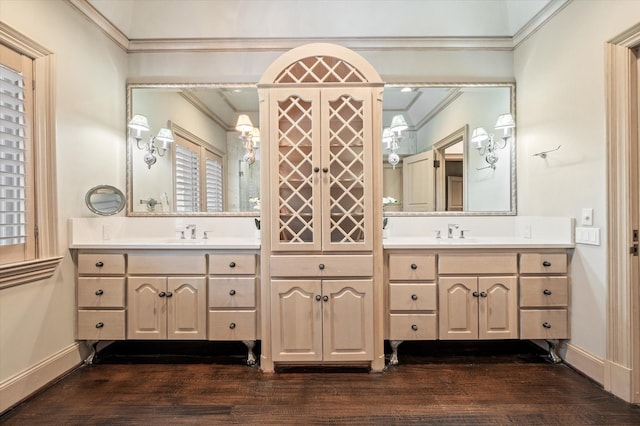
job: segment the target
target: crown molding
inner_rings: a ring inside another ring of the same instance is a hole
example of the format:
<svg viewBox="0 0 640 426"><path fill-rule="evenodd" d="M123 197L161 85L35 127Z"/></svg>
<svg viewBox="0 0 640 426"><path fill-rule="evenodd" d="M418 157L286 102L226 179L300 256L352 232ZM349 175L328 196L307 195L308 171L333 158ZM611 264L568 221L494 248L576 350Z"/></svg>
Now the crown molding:
<svg viewBox="0 0 640 426"><path fill-rule="evenodd" d="M552 18L566 7L572 0L552 0L539 12L513 36L512 46L515 50L518 46L532 35Z"/></svg>
<svg viewBox="0 0 640 426"><path fill-rule="evenodd" d="M66 0L67 3L78 11L92 22L115 43L122 49L128 53L129 41L127 36L123 33L90 4L87 0Z"/></svg>

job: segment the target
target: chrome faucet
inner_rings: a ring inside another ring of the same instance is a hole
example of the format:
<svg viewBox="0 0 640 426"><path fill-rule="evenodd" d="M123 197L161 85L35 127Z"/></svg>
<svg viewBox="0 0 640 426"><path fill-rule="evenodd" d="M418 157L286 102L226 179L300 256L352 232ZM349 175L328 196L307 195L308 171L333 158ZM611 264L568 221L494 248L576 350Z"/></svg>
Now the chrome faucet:
<svg viewBox="0 0 640 426"><path fill-rule="evenodd" d="M458 229L459 227L459 225L457 224L448 224L448 237L449 239L453 238L453 229Z"/></svg>
<svg viewBox="0 0 640 426"><path fill-rule="evenodd" d="M190 229L191 230L190 237L192 239L196 239L196 224L186 225L186 229Z"/></svg>

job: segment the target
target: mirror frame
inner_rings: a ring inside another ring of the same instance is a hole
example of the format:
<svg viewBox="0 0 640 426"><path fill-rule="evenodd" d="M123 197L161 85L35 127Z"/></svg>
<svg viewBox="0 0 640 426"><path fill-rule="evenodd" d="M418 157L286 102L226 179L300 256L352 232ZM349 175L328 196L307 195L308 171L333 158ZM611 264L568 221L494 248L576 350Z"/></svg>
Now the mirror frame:
<svg viewBox="0 0 640 426"><path fill-rule="evenodd" d="M92 212L99 215L104 216L109 216L114 215L122 211L127 203L127 197L123 194L121 190L111 185L98 185L90 189L89 189L85 195L85 203L88 209ZM92 196L102 191L109 191L113 194L119 196L121 200L116 209L112 210L102 210L96 207L91 200Z"/></svg>
<svg viewBox="0 0 640 426"><path fill-rule="evenodd" d="M257 89L257 84L245 83L127 83L126 88L126 120L125 124L126 146L126 215L133 217L260 217L260 211L236 211L214 212L191 212L187 213L169 212L142 212L133 210L133 160L134 146L130 139L127 124L133 115L133 104L132 94L133 89L182 89L205 88L248 88Z"/></svg>
<svg viewBox="0 0 640 426"><path fill-rule="evenodd" d="M517 126L512 130L514 131L511 145L510 160L510 209L502 211L450 211L400 212L394 211L384 212L384 217L423 217L450 216L454 217L465 216L517 216L517 158L516 154L517 140ZM507 87L510 89L510 111L517 124L516 110L515 112L516 90L515 83L511 82L481 83L455 82L441 83L416 82L410 83L395 83L385 83L384 87L405 88L403 87L422 88L427 88L432 87L436 88L449 87ZM466 134L465 140L470 140L470 135ZM465 159L468 151L465 149ZM383 93L383 106L384 104L384 91ZM467 129L467 132L472 130Z"/></svg>
<svg viewBox="0 0 640 426"><path fill-rule="evenodd" d="M161 88L165 89L196 88L257 88L257 84L251 83L126 83L126 112L125 133L127 141L126 156L126 215L134 217L221 217L260 217L260 211L200 212L183 213L169 212L133 212L132 198L133 188L133 145L129 139L127 125L133 114L132 95L132 89L146 89ZM384 217L419 217L442 216L517 216L517 125L513 132L514 137L511 145L510 160L511 164L510 177L510 210L500 211L455 211L407 212L384 212ZM433 83L427 82L395 83L385 83L383 87L412 87L416 88L429 87L508 87L510 91L510 112L517 121L516 110L516 85L512 82L478 83L462 82ZM469 139L469 135L465 136Z"/></svg>

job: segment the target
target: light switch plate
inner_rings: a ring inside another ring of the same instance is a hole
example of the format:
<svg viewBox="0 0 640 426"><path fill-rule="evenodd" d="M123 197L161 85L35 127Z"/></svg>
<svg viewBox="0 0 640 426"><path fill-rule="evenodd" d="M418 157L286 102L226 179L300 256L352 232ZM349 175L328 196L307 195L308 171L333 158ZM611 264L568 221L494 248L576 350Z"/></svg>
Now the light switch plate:
<svg viewBox="0 0 640 426"><path fill-rule="evenodd" d="M581 219L581 225L586 226L592 226L593 224L593 208L582 208Z"/></svg>
<svg viewBox="0 0 640 426"><path fill-rule="evenodd" d="M600 245L600 228L584 227L576 227L575 232L575 240L577 244Z"/></svg>

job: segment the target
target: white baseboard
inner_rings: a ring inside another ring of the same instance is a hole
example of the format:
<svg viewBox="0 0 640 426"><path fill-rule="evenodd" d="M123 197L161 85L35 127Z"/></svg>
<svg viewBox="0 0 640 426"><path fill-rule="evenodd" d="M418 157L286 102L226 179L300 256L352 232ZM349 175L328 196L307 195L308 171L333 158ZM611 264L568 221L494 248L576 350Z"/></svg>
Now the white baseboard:
<svg viewBox="0 0 640 426"><path fill-rule="evenodd" d="M605 380L605 364L603 360L576 346L569 343L566 346L566 351L563 358L565 362L575 369L579 371L599 384L604 386Z"/></svg>
<svg viewBox="0 0 640 426"><path fill-rule="evenodd" d="M605 382L604 386L607 391L627 402L632 402L632 370L629 368L611 361L607 361L605 364Z"/></svg>
<svg viewBox="0 0 640 426"><path fill-rule="evenodd" d="M30 396L35 392L76 367L83 362L83 356L86 351L78 343L74 343L37 364L22 372L0 383L0 415L4 412Z"/></svg>

